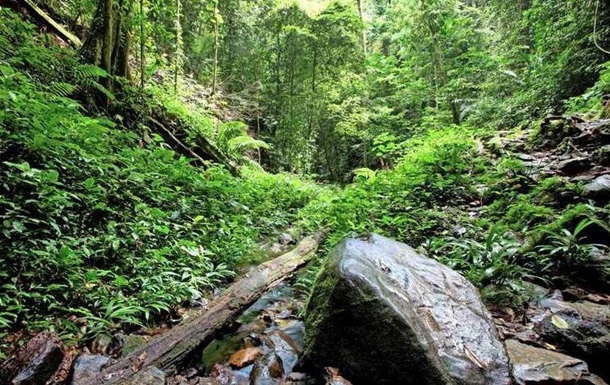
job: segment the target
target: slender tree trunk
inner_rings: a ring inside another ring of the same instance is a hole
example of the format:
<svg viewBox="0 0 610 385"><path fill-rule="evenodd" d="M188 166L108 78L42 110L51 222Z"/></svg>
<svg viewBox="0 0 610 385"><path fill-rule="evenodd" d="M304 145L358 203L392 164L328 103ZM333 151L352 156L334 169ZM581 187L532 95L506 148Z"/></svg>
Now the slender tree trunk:
<svg viewBox="0 0 610 385"><path fill-rule="evenodd" d="M112 51L114 46L113 19L113 0L105 0L104 17L103 37L102 54L101 67L109 73L112 73Z"/></svg>
<svg viewBox="0 0 610 385"><path fill-rule="evenodd" d="M140 89L143 90L145 83L145 47L144 24L144 5L143 7L144 0L139 0L140 16L140 26L139 24L140 30Z"/></svg>
<svg viewBox="0 0 610 385"><path fill-rule="evenodd" d="M362 0L357 0L357 4L358 8L359 16L362 22L363 26L362 34L361 39L362 49L365 56L367 55L367 48L366 35L365 22L364 17Z"/></svg>
<svg viewBox="0 0 610 385"><path fill-rule="evenodd" d="M277 127L281 124L282 120L282 112L281 110L283 102L282 93L281 65L282 57L281 35L282 25L279 25L278 29L276 32L276 50L275 75L275 85L276 85L274 106L277 120L277 123L271 126L271 135L274 139L277 131Z"/></svg>
<svg viewBox="0 0 610 385"><path fill-rule="evenodd" d="M176 0L176 21L175 19L176 27L176 52L174 66L174 93L178 94L177 93L178 89L178 81L181 63L182 49L182 31L180 15L181 13L181 0Z"/></svg>
<svg viewBox="0 0 610 385"><path fill-rule="evenodd" d="M314 48L313 55L312 69L311 80L311 95L309 99L308 128L308 139L311 139L313 134L313 122L315 111L314 112L315 107L316 87L317 53L317 49Z"/></svg>
<svg viewBox="0 0 610 385"><path fill-rule="evenodd" d="M218 50L219 46L218 31L218 22L219 24L218 15L218 0L214 0L214 11L213 22L214 32L213 63L212 90L212 95L214 95L216 91L217 82L218 62Z"/></svg>

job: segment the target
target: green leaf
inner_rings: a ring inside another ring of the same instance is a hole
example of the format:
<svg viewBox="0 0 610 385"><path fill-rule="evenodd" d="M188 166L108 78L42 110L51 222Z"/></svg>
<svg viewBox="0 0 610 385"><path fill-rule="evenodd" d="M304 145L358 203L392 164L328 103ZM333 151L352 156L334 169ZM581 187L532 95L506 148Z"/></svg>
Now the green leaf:
<svg viewBox="0 0 610 385"><path fill-rule="evenodd" d="M551 318L551 321L553 325L560 329L567 329L570 327L569 323L559 316L555 314L553 314Z"/></svg>
<svg viewBox="0 0 610 385"><path fill-rule="evenodd" d="M201 215L197 215L199 216L196 216L193 220L194 223L198 223L204 220L205 218L205 217Z"/></svg>

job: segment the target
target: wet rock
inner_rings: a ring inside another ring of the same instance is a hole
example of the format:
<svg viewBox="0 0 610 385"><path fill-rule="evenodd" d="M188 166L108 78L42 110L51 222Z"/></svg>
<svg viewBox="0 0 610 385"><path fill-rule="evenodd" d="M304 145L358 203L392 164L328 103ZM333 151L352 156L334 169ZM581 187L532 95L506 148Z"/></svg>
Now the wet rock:
<svg viewBox="0 0 610 385"><path fill-rule="evenodd" d="M165 385L166 381L166 374L161 370L153 366L150 366L143 369L128 379L120 384L124 385Z"/></svg>
<svg viewBox="0 0 610 385"><path fill-rule="evenodd" d="M73 368L72 385L86 385L91 384L91 378L101 371L104 366L110 362L110 357L101 355L81 354L75 358Z"/></svg>
<svg viewBox="0 0 610 385"><path fill-rule="evenodd" d="M283 364L283 372L288 373L292 371L298 361L299 349L295 343L287 334L280 330L274 330L267 335L266 342L269 346L280 358Z"/></svg>
<svg viewBox="0 0 610 385"><path fill-rule="evenodd" d="M573 138L572 142L578 146L599 147L610 143L610 119L602 119L600 120L586 122L579 124L579 129L581 130L581 134Z"/></svg>
<svg viewBox="0 0 610 385"><path fill-rule="evenodd" d="M326 385L352 385L352 383L340 375L338 369L330 367L325 368L327 375Z"/></svg>
<svg viewBox="0 0 610 385"><path fill-rule="evenodd" d="M109 345L106 350L106 354L115 357L120 356L123 348L125 344L129 337L129 336L120 331L113 335Z"/></svg>
<svg viewBox="0 0 610 385"><path fill-rule="evenodd" d="M250 375L250 385L281 385L284 372L283 369L283 364L280 357L273 351L268 353L257 361L254 366Z"/></svg>
<svg viewBox="0 0 610 385"><path fill-rule="evenodd" d="M295 320L289 319L291 320L282 320L276 321L279 330L285 333L290 339L293 343L299 353L303 351L304 347L303 339L305 331L304 321Z"/></svg>
<svg viewBox="0 0 610 385"><path fill-rule="evenodd" d="M266 329L267 325L264 321L263 321L259 319L247 324L241 325L237 332L258 333L262 333Z"/></svg>
<svg viewBox="0 0 610 385"><path fill-rule="evenodd" d="M110 335L104 334L100 334L95 338L91 344L90 348L90 352L94 354L106 354L109 347L112 341L112 337Z"/></svg>
<svg viewBox="0 0 610 385"><path fill-rule="evenodd" d="M557 167L558 171L564 175L574 175L588 170L593 167L593 163L589 158L585 157L577 157L579 158L574 158L563 161L559 163Z"/></svg>
<svg viewBox="0 0 610 385"><path fill-rule="evenodd" d="M210 373L210 378L215 384L224 385L230 385L236 383L236 378L234 374L231 369L226 366L219 364L215 364L212 368L211 375Z"/></svg>
<svg viewBox="0 0 610 385"><path fill-rule="evenodd" d="M602 204L606 204L610 199L610 175L601 175L591 182L587 184L583 187L583 195L588 198L592 199Z"/></svg>
<svg viewBox="0 0 610 385"><path fill-rule="evenodd" d="M510 383L508 358L489 314L484 306L476 289L459 274L433 260L418 254L408 246L377 235L362 239L348 239L338 246L328 260L317 282L307 308L304 366L313 368L338 367L354 384L396 384L439 385L444 384L501 385Z"/></svg>
<svg viewBox="0 0 610 385"><path fill-rule="evenodd" d="M252 364L260 357L262 353L260 349L255 347L250 347L248 348L242 349L236 352L230 357L229 361L229 365L233 368L239 369Z"/></svg>
<svg viewBox="0 0 610 385"><path fill-rule="evenodd" d="M195 378L199 374L199 370L193 367L190 367L185 370L183 374L187 379L191 379Z"/></svg>
<svg viewBox="0 0 610 385"><path fill-rule="evenodd" d="M278 242L282 245L287 245L296 243L292 235L288 233L281 233L278 238Z"/></svg>
<svg viewBox="0 0 610 385"><path fill-rule="evenodd" d="M570 384L605 385L606 383L600 378L589 373L587 365L584 361L559 353L523 344L515 340L507 340L505 343L512 367L514 379L518 385L533 385L537 384L552 385Z"/></svg>
<svg viewBox="0 0 610 385"><path fill-rule="evenodd" d="M308 375L309 374L298 372L290 372L286 377L285 382L289 384L298 383L302 383L306 382L312 378Z"/></svg>
<svg viewBox="0 0 610 385"><path fill-rule="evenodd" d="M557 347L566 353L585 360L593 371L608 381L610 377L610 369L607 364L607 357L610 357L610 310L608 306L587 302L568 303L550 299L541 303L547 310L533 319L534 323L534 329L541 337L543 341Z"/></svg>
<svg viewBox="0 0 610 385"><path fill-rule="evenodd" d="M0 382L15 385L32 385L50 383L54 383L53 378L55 373L61 369L65 356L61 341L55 334L46 332L38 334L28 341L26 344L19 348L15 355L4 362L0 367Z"/></svg>

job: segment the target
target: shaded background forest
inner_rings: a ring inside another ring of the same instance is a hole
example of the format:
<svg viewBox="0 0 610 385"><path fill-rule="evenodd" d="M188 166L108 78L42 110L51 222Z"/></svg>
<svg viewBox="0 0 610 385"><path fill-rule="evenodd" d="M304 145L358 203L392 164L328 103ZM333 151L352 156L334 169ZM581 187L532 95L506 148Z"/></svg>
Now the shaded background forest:
<svg viewBox="0 0 610 385"><path fill-rule="evenodd" d="M389 1L199 1L177 0L169 3L144 0L139 3L114 4L115 13L123 14L135 62L144 54L144 83L163 71L168 80L178 71L198 83L208 84L207 94L222 92L230 110L230 117L247 122L251 134L271 145L274 150L262 152L261 163L271 171L284 170L316 175L323 180L346 182L351 178L351 170L360 167L379 168L391 164L396 147L420 128L452 124L496 127L513 127L549 113L558 113L574 107L567 99L582 94L598 80L610 55L595 46L610 46L609 8L605 2L583 1ZM97 6L93 1L46 2L47 9L64 11L60 18L86 36ZM593 99L606 91L598 89L584 99Z"/></svg>

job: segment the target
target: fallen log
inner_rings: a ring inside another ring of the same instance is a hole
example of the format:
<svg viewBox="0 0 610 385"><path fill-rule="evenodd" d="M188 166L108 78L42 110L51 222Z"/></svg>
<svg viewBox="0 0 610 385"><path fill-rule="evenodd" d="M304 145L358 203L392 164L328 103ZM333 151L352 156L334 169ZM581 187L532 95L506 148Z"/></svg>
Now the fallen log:
<svg viewBox="0 0 610 385"><path fill-rule="evenodd" d="M295 249L281 256L262 264L232 285L218 298L212 302L208 310L190 321L178 326L155 338L128 356L108 367L91 379L90 383L101 384L119 384L128 383L133 376L142 369L151 366L170 372L174 370L194 351L205 346L235 322L240 314L272 286L286 278L290 274L306 264L315 252L324 232L319 232L302 240Z"/></svg>
<svg viewBox="0 0 610 385"><path fill-rule="evenodd" d="M194 157L201 165L205 166L206 163L203 157L204 156L215 162L225 166L233 176L239 176L239 168L229 157L224 154L210 141L204 137L199 138L199 149L192 149L187 146L173 133L162 123L158 120L150 116L148 120L155 125L155 126L163 131L162 136L166 135L184 151L186 156L187 155ZM202 152L199 154L195 151Z"/></svg>
<svg viewBox="0 0 610 385"><path fill-rule="evenodd" d="M0 6L7 6L18 9L24 10L27 14L31 16L39 27L43 27L60 38L67 43L70 44L76 48L81 48L82 43L78 37L71 33L68 29L57 22L43 10L30 0L23 0L19 1L15 0L0 0Z"/></svg>

